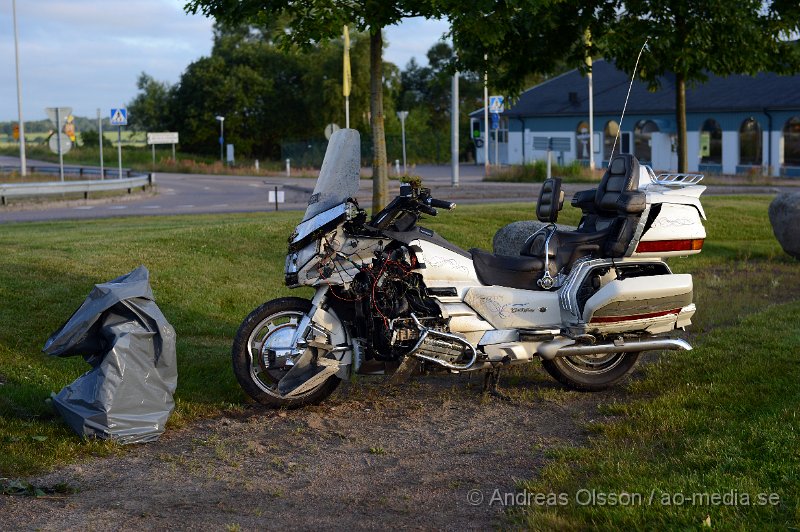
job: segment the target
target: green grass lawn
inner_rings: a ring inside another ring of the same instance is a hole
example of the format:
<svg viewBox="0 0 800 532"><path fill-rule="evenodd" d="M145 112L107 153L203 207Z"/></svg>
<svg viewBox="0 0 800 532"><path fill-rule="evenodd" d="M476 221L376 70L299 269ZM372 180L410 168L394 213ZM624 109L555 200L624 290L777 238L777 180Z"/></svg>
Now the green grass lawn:
<svg viewBox="0 0 800 532"><path fill-rule="evenodd" d="M612 492L720 492L777 493L781 505L757 507L689 506L582 506L514 508L510 513L511 524L541 528L698 527L708 514L713 524L736 529L797 524L800 459L798 428L800 365L800 264L783 254L773 236L766 215L769 197L716 197L703 200L709 215L707 244L699 256L669 261L675 271L694 273L698 311L690 335L695 351L669 354L647 367L598 411L587 447L558 450L541 474L520 484L521 490L574 493L581 488ZM199 417L238 408L245 401L230 370L229 347L238 324L251 309L265 300L294 292L283 286L282 275L286 239L301 213L272 213L161 217L3 225L0 234L0 412L0 477L19 476L50 468L90 455L123 452L114 444L79 440L44 401L89 368L81 359L51 359L40 352L47 337L71 315L95 283L106 281L145 263L150 270L156 301L177 331L179 375L177 407L168 427L181 426ZM463 247L490 247L495 230L510 221L534 218L532 205L467 205L424 222ZM578 217L569 206L560 221L573 224Z"/></svg>

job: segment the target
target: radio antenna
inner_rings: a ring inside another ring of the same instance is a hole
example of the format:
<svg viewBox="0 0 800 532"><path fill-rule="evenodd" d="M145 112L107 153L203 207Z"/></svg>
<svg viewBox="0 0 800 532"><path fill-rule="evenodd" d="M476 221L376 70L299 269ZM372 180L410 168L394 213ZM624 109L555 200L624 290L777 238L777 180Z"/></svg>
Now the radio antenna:
<svg viewBox="0 0 800 532"><path fill-rule="evenodd" d="M614 151L621 132L622 127L622 123L630 94L635 77L639 62L641 56L647 45L649 38L648 36L645 41L637 57L636 63L631 78L625 101L622 112L617 132L609 159L609 166L613 155Z"/></svg>

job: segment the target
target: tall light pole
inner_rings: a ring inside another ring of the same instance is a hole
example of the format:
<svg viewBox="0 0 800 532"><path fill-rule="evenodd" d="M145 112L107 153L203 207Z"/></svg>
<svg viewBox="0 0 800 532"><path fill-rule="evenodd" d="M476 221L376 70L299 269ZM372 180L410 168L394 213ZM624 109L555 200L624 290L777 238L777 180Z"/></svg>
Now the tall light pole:
<svg viewBox="0 0 800 532"><path fill-rule="evenodd" d="M459 73L457 70L453 75L451 86L451 182L452 186L459 186Z"/></svg>
<svg viewBox="0 0 800 532"><path fill-rule="evenodd" d="M403 168L404 174L407 174L406 149L405 124L405 121L408 115L408 111L398 111L397 116L401 122L402 144Z"/></svg>
<svg viewBox="0 0 800 532"><path fill-rule="evenodd" d="M224 148L224 123L225 117L219 115L215 117L220 123L220 135L219 139L220 149L220 161L224 166L223 146Z"/></svg>
<svg viewBox="0 0 800 532"><path fill-rule="evenodd" d="M26 157L25 134L22 110L22 104L21 83L19 69L18 38L16 15L16 1L12 0L13 24L14 30L15 52L16 74L18 109L19 132L20 148L20 160L21 176L26 176L27 167L26 162Z"/></svg>

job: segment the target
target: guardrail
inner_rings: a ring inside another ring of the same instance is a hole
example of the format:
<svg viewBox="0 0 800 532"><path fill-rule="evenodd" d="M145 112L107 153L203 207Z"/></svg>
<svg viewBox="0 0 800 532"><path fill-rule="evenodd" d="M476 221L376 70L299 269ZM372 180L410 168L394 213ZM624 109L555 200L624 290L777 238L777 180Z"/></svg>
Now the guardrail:
<svg viewBox="0 0 800 532"><path fill-rule="evenodd" d="M6 205L8 197L34 196L73 193L83 193L84 199L88 199L89 193L92 192L127 189L129 194L136 188L141 187L144 191L147 187L155 185L155 174L151 173L134 177L94 180L19 183L9 184L0 184L0 204ZM99 168L96 174L99 175Z"/></svg>
<svg viewBox="0 0 800 532"><path fill-rule="evenodd" d="M64 166L64 175L92 176L100 176L103 179L115 179L120 177L118 167L104 168L102 177L99 167ZM34 173L60 175L59 165L50 164L48 165L27 165L27 171L32 174ZM0 172L19 172L19 166L0 166ZM137 174L132 170L128 168L122 168L122 174L126 177L134 177L142 174Z"/></svg>

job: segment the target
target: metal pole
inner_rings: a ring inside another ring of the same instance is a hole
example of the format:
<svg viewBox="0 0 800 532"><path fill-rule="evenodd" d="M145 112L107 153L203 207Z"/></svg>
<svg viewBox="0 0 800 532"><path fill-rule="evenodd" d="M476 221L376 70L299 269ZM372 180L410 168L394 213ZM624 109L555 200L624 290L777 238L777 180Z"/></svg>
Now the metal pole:
<svg viewBox="0 0 800 532"><path fill-rule="evenodd" d="M220 146L220 160L224 167L223 145L224 147L224 119L220 121L220 140L219 138Z"/></svg>
<svg viewBox="0 0 800 532"><path fill-rule="evenodd" d="M402 144L403 166L403 171L407 176L407 167L406 148L406 144L405 129L404 125L406 116L404 114L401 119L401 124Z"/></svg>
<svg viewBox="0 0 800 532"><path fill-rule="evenodd" d="M452 80L451 97L451 163L452 167L451 174L451 184L455 187L459 186L459 94L459 74L457 70L453 76Z"/></svg>
<svg viewBox="0 0 800 532"><path fill-rule="evenodd" d="M175 145L173 142L172 147L172 159L174 163L176 160Z"/></svg>
<svg viewBox="0 0 800 532"><path fill-rule="evenodd" d="M56 120L57 124L56 126L57 146L59 157L60 179L62 183L64 180L63 156L63 152L61 142L61 126L60 111L59 107L56 107Z"/></svg>
<svg viewBox="0 0 800 532"><path fill-rule="evenodd" d="M547 179L550 179L552 176L551 166L552 164L552 152L550 146L551 145L548 145L547 156Z"/></svg>
<svg viewBox="0 0 800 532"><path fill-rule="evenodd" d="M151 145L152 149L152 159L153 171L155 171L155 144L153 144Z"/></svg>
<svg viewBox="0 0 800 532"><path fill-rule="evenodd" d="M100 169L101 181L105 176L104 167L103 144L103 133L102 124L101 111L98 107L97 112L98 123L99 137Z"/></svg>
<svg viewBox="0 0 800 532"><path fill-rule="evenodd" d="M121 126L118 126L118 161L119 169L118 178L121 179L122 177L122 165L121 142Z"/></svg>
<svg viewBox="0 0 800 532"><path fill-rule="evenodd" d="M349 101L349 97L348 95L345 99L346 120L346 128L350 128L350 112Z"/></svg>
<svg viewBox="0 0 800 532"><path fill-rule="evenodd" d="M500 167L499 156L499 129L495 129L497 130L494 130L495 140L494 144L495 146L495 166L499 168Z"/></svg>
<svg viewBox="0 0 800 532"><path fill-rule="evenodd" d="M276 186L274 187L275 201L275 211L278 211L278 186Z"/></svg>
<svg viewBox="0 0 800 532"><path fill-rule="evenodd" d="M19 133L20 145L20 172L22 177L25 177L27 172L25 135L22 107L22 99L21 82L19 70L18 37L16 14L16 1L12 0L13 21L14 31L15 56L18 108Z"/></svg>
<svg viewBox="0 0 800 532"><path fill-rule="evenodd" d="M485 140L484 144L485 176L488 177L490 172L489 159L489 124L488 101L488 71L485 71L484 78L484 124ZM484 54L484 60L488 61L488 55Z"/></svg>
<svg viewBox="0 0 800 532"><path fill-rule="evenodd" d="M588 68L587 73L589 105L589 166L592 171L595 169L594 153L594 129L593 125L594 121L593 112L593 87L592 64L592 58L587 48L586 64ZM591 44L591 35L588 28L585 35L587 47Z"/></svg>

